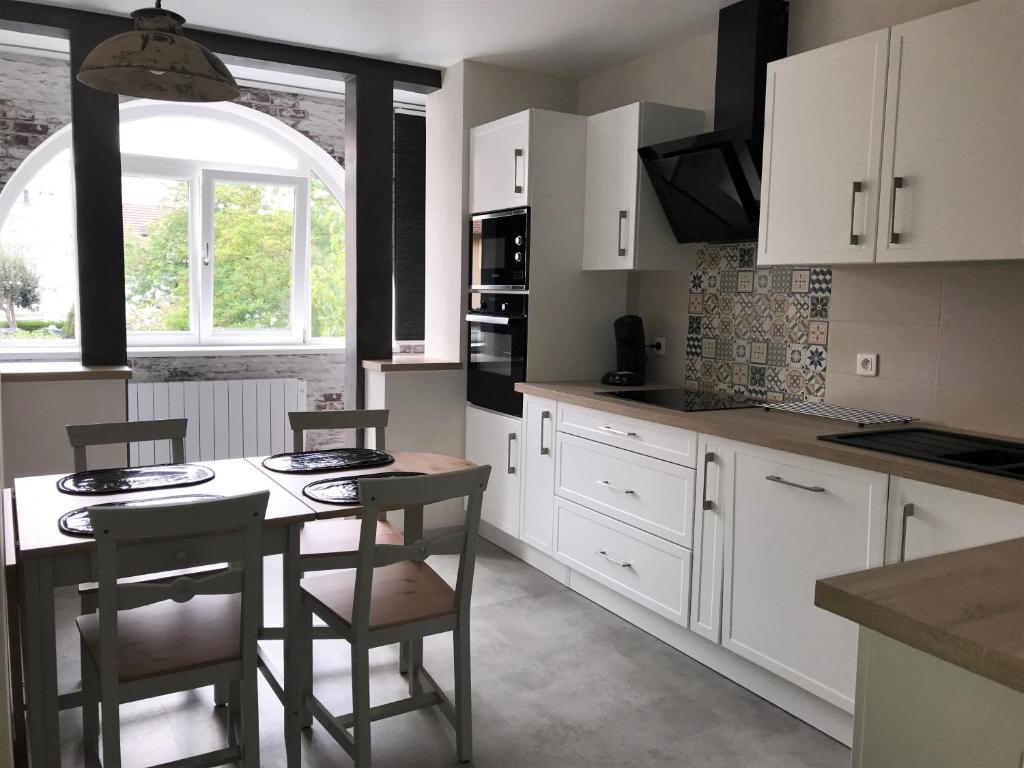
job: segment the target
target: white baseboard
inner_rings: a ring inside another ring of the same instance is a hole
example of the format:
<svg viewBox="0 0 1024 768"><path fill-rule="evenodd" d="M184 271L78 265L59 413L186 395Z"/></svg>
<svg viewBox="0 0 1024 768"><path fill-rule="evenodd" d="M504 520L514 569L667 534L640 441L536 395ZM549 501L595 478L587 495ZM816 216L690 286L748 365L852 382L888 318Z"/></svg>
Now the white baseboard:
<svg viewBox="0 0 1024 768"><path fill-rule="evenodd" d="M813 695L741 657L622 596L485 522L481 522L481 536L590 600L782 709L848 747L853 743L853 715Z"/></svg>

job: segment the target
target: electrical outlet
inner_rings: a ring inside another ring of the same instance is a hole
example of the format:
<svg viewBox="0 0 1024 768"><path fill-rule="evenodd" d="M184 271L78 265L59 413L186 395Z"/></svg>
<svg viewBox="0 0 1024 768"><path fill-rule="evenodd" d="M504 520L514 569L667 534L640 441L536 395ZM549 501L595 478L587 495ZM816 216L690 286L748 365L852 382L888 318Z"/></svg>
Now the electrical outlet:
<svg viewBox="0 0 1024 768"><path fill-rule="evenodd" d="M860 376L868 376L873 377L878 375L878 369L879 355L876 353L858 353L857 358L856 374Z"/></svg>
<svg viewBox="0 0 1024 768"><path fill-rule="evenodd" d="M653 338L652 348L653 354L663 356L666 354L666 338L658 337Z"/></svg>

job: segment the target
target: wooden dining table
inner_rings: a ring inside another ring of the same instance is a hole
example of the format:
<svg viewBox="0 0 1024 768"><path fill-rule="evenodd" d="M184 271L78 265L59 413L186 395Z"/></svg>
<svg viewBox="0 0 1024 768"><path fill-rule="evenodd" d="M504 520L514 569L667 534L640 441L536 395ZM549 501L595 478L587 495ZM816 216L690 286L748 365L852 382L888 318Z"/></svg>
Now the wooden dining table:
<svg viewBox="0 0 1024 768"><path fill-rule="evenodd" d="M95 542L92 538L74 537L61 533L57 522L64 513L91 504L199 493L227 496L264 490L270 493L262 537L263 555L282 555L283 627L261 627L261 640L284 640L284 674L277 677L267 665L261 667L285 707L286 718L302 716L295 670L301 667L288 641L288 627L301 618L299 544L302 525L317 520L360 515L361 505L329 505L304 497L301 489L314 480L391 472L441 473L474 467L465 459L429 453L390 451L395 462L379 467L289 475L264 468L260 457L201 462L215 472L214 478L201 485L91 496L65 494L56 488L62 474L17 478L13 488L14 530L20 587L21 646L28 725L28 744L33 766L60 766L59 710L78 704L77 691L60 695L58 688L54 589L95 581ZM212 539L207 547L200 543L189 550L187 562L176 558L158 545L138 548L139 556L119 562L119 578L224 562L225 556ZM405 539L409 544L422 536L422 510L405 510Z"/></svg>

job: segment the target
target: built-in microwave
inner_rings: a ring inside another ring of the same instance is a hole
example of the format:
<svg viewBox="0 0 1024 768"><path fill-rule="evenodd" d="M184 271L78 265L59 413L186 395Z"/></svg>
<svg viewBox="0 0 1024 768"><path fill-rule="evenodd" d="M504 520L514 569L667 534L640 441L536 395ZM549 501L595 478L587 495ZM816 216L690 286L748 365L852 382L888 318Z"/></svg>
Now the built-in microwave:
<svg viewBox="0 0 1024 768"><path fill-rule="evenodd" d="M514 390L516 383L525 381L526 372L527 316L527 295L523 293L471 293L467 317L468 331L467 399L472 404L518 417L522 416L522 395Z"/></svg>
<svg viewBox="0 0 1024 768"><path fill-rule="evenodd" d="M529 238L529 208L519 208L475 215L471 219L471 250L469 284L471 290L526 290L528 286Z"/></svg>

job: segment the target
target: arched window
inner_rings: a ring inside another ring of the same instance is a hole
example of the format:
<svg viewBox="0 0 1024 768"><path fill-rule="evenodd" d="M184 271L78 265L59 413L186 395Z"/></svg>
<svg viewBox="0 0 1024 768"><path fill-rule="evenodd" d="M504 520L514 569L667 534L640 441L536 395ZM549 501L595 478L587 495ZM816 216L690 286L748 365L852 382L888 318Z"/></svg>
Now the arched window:
<svg viewBox="0 0 1024 768"><path fill-rule="evenodd" d="M330 155L303 135L272 117L235 104L180 104L137 100L121 105L122 196L125 246L126 310L130 345L266 344L329 341L345 337L344 170ZM23 340L72 343L77 289L69 126L53 135L24 161L0 194L0 245L38 275L38 299L27 307L4 307L25 328L0 334L0 344L11 345Z"/></svg>

